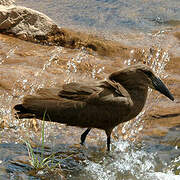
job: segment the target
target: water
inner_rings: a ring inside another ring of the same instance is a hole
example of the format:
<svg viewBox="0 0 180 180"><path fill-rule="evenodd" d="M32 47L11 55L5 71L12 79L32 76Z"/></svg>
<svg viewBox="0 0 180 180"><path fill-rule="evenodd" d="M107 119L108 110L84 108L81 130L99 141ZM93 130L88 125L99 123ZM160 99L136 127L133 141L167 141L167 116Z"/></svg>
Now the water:
<svg viewBox="0 0 180 180"><path fill-rule="evenodd" d="M42 124L33 120L23 120L19 121L14 118L12 107L16 103L20 102L24 95L29 94L33 94L38 88L43 87L55 86L59 83L77 81L88 78L98 79L107 75L110 66L112 71L117 68L116 64L110 59L102 60L105 58L94 55L89 55L87 51L83 48L79 50L70 50L60 47L45 47L25 42L18 40L12 47L8 42L4 43L8 49L13 49L7 51L8 56L2 56L1 73L1 79L6 80L9 76L9 82L4 86L11 84L13 88L8 91L2 88L1 105L1 119L5 121L4 126L1 131L0 157L2 178L30 178L38 179L47 175L47 170L33 172L30 164L27 149L23 140L29 141L33 145L35 153L40 155L41 151L41 132ZM154 94L150 92L147 104L144 110L137 118L118 127L113 131L112 150L109 154L105 150L106 138L105 133L99 130L93 130L87 138L87 147L73 145L79 143L79 137L83 131L80 128L70 127L53 123L45 123L45 155L55 154L55 162L60 162L64 175L69 179L83 179L87 177L91 179L150 179L177 178L178 167L179 145L173 143L177 142L178 129L169 132L163 139L159 136L148 135L141 138L141 132L145 127L147 121L145 117L151 112L154 105L159 103L159 94ZM140 56L144 55L144 62L150 66L164 79L167 75L164 69L170 60L168 52L160 49L155 49L150 51L142 50ZM137 63L139 60L135 57L136 49L131 51L130 57L123 62L126 66ZM23 49L19 55L19 50L23 47L28 47ZM36 55L41 51L41 57ZM19 59L19 63L12 59ZM21 68L21 71L17 70Z"/></svg>
<svg viewBox="0 0 180 180"><path fill-rule="evenodd" d="M34 2L33 0L18 0L17 3L21 5L35 9L44 13L50 17L55 21L62 27L77 28L77 26L80 30L85 29L96 29L97 31L108 32L123 32L135 30L148 32L154 30L160 29L171 26L174 22L180 23L180 0L149 0L151 1L143 0L130 0L126 1L120 0L93 0L89 1L83 0L80 1L76 0L69 1L57 0L51 1L47 0L39 1Z"/></svg>
<svg viewBox="0 0 180 180"><path fill-rule="evenodd" d="M95 53L89 54L85 48L71 50L63 47L55 47L41 46L1 35L0 42L0 93L1 97L0 102L1 106L0 111L1 128L0 139L0 179L40 179L60 176L58 172L48 172L47 169L34 172L29 162L28 152L24 140L29 141L32 145L36 154L40 156L41 152L41 138L42 126L41 121L31 120L15 120L12 107L16 104L21 102L23 97L28 94L32 94L38 89L42 87L52 87L64 83L79 81L86 79L102 79L107 76L110 72L117 70L122 67L131 65L139 62L144 63L152 67L156 74L169 84L169 88L173 90L176 98L176 102L171 102L157 93L150 91L146 105L143 111L133 120L115 128L112 135L112 149L110 153L105 152L106 137L104 132L96 129L91 132L87 137L86 148L78 145L80 136L84 129L69 127L54 123L45 123L45 150L44 155L54 154L55 162L60 162L62 170L62 174L68 179L91 179L148 180L153 179L162 180L166 179L171 180L179 179L180 156L179 131L179 104L180 96L178 92L180 82L178 73L179 61L172 61L173 56L169 53L173 51L178 54L177 46L179 42L172 38L173 34L172 25L170 22L178 22L180 15L180 0L154 1L139 0L137 1L130 0L126 2L113 0L107 1L103 0L89 1L40 1L25 1L19 0L17 3L43 12L57 22L60 26L85 31L89 31L95 34L101 33L111 39L125 43L130 53L126 57L120 52L118 57L102 57ZM164 119L160 115L165 115Z"/></svg>

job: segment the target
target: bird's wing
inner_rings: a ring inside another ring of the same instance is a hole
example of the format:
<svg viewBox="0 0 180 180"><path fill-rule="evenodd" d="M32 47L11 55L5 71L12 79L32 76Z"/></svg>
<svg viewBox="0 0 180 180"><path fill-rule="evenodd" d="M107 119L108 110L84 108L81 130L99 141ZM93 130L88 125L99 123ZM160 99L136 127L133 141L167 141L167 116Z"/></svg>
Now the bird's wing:
<svg viewBox="0 0 180 180"><path fill-rule="evenodd" d="M81 101L93 104L102 104L106 103L113 104L125 104L129 105L132 103L131 98L129 94L123 86L118 83L108 80L109 81L105 81L99 82L86 84L82 83L70 83L63 86L63 88L58 94L60 97L65 98L70 100Z"/></svg>
<svg viewBox="0 0 180 180"><path fill-rule="evenodd" d="M87 99L93 95L97 95L98 93L102 91L102 89L99 85L98 83L91 83L87 84L83 83L76 83L72 82L74 83L64 84L62 89L58 94L60 97L72 100L79 101L87 101Z"/></svg>
<svg viewBox="0 0 180 180"><path fill-rule="evenodd" d="M110 120L113 112L124 114L123 117L131 110L131 106L132 102L129 93L119 84L112 81L102 81L104 82L82 83L72 83L61 86L57 88L44 88L39 90L36 95L31 95L24 97L22 105L17 107L22 107L18 114L21 118L26 117L30 117L35 116L41 119L44 117L44 113L46 112L51 115L51 121L59 121L56 119L60 118L62 123L70 122L68 118L72 119L77 116L77 112L81 112L80 110L84 108L85 111L82 111L82 115L85 112L90 113L92 107L92 112L97 112L92 116L95 117L97 113L98 115L98 111L105 113L106 112ZM68 117L67 113L70 113ZM76 121L76 117L73 122ZM105 116L101 114L100 116Z"/></svg>

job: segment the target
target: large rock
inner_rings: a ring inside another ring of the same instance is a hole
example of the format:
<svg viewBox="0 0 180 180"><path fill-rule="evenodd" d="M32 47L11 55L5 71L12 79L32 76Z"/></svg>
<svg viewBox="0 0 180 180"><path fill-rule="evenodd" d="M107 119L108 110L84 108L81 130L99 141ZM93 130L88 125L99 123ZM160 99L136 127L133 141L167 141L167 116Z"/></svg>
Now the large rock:
<svg viewBox="0 0 180 180"><path fill-rule="evenodd" d="M24 7L12 5L8 6L3 6L9 4L14 0L10 0L5 3L5 0L0 0L0 33L11 34L21 39L26 40L33 42L49 45L54 45L66 47L74 49L74 48L78 48L85 47L89 52L95 51L99 54L104 56L112 56L122 54L126 57L129 53L129 49L125 46L119 43L115 43L98 37L83 33L77 32L63 28L58 27L55 22L45 15L37 11Z"/></svg>
<svg viewBox="0 0 180 180"><path fill-rule="evenodd" d="M59 31L59 29L55 23L47 16L37 11L25 7L10 5L12 6L6 6L0 5L0 32L13 34L25 40L29 40L34 41L34 39L45 39L47 35L53 33L53 35L57 31Z"/></svg>

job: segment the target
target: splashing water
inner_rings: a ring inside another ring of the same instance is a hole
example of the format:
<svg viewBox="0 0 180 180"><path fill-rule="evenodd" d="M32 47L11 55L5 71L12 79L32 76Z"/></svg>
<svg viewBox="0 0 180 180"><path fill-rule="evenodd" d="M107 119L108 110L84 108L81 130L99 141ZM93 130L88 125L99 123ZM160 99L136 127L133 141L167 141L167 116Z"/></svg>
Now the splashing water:
<svg viewBox="0 0 180 180"><path fill-rule="evenodd" d="M0 102L1 106L0 111L0 119L6 118L4 119L9 119L10 123L11 121L10 126L12 126L12 120L13 122L12 118L13 119L11 115L11 103L13 99L13 96L9 95L9 93L4 91L5 92L1 95ZM4 57L0 57L0 65L4 63L5 63L5 61L9 58L13 56L17 48L17 46L13 48L8 51L7 53Z"/></svg>
<svg viewBox="0 0 180 180"><path fill-rule="evenodd" d="M142 62L147 65L151 67L154 72L163 79L167 77L166 73L165 72L165 67L170 60L170 58L168 52L163 50L159 48L150 48L149 51L148 51L144 49L142 51ZM124 136L125 139L132 138L138 135L139 133L143 128L144 122L143 118L146 113L150 110L153 105L153 104L157 103L158 99L157 95L153 96L151 95L152 89L149 89L149 91L147 101L144 110L133 120L129 121L125 123L124 124L122 128L122 134L126 136ZM139 62L139 60L134 58L134 50L131 50L131 54L132 58L129 59L124 61L124 65L125 64L129 66L133 64L135 64ZM150 95L152 100L150 102Z"/></svg>
<svg viewBox="0 0 180 180"><path fill-rule="evenodd" d="M38 82L38 78L40 78L52 64L53 63L55 63L56 64L58 60L58 58L61 53L63 48L61 47L55 47L55 49L50 52L51 56L50 57L46 62L47 63L44 63L43 67L40 71L35 73L36 81L32 83L32 86L34 86L34 88L31 88L31 90L30 94L34 93L36 89L43 88L47 82L47 80L43 78L42 78L43 80L44 81L39 84Z"/></svg>
<svg viewBox="0 0 180 180"><path fill-rule="evenodd" d="M15 51L16 51L17 47L17 46L13 48L8 51L5 57L0 57L0 64L3 64L6 60L7 59L13 56Z"/></svg>
<svg viewBox="0 0 180 180"><path fill-rule="evenodd" d="M66 76L64 82L66 83L75 82L79 80L81 81L87 78L90 78L97 79L97 75L102 73L105 68L92 63L89 58L89 54L84 47L83 47L77 55L69 60L68 59L66 71ZM85 71L87 73L84 73L84 69ZM83 75L82 73L83 71ZM97 62L97 59L96 60Z"/></svg>
<svg viewBox="0 0 180 180"><path fill-rule="evenodd" d="M12 129L10 130L16 132L14 137L9 133L8 137L5 138L9 140L16 137L17 137L17 141L20 141L26 137L23 133L22 135L22 130L25 131L29 131L30 135L28 138L36 139L35 138L34 130L32 130L28 128L32 126L30 121L24 120L19 121L19 120L14 118L14 113L12 107L17 101L22 100L23 97L27 94L32 94L38 89L43 87L47 84L53 82L53 81L48 82L50 81L46 78L43 78L43 77L47 70L53 63L56 64L58 60L59 55L61 54L62 48L63 47L55 47L53 50L48 53L50 57L44 64L42 68L38 71L39 70L32 71L32 76L35 78L31 78L26 72L19 75L17 79L15 81L12 88L12 92L6 91L3 92L0 99L1 106L0 111L0 117L3 121L1 122L8 122L8 128L15 127L17 128L14 130ZM1 57L1 64L5 63L6 59L10 58L11 56L13 57L18 49L18 47L16 47L10 50L9 50L5 57ZM39 79L41 79L41 83L39 83ZM46 129L48 130L50 127ZM6 128L2 130L6 130ZM2 141L6 142L5 140ZM16 87L21 87L19 88Z"/></svg>
<svg viewBox="0 0 180 180"><path fill-rule="evenodd" d="M118 142L112 142L113 150L110 154L103 154L99 157L97 156L95 161L93 161L89 159L87 159L82 162L86 164L86 167L82 169L82 171L78 177L80 179L84 179L80 177L89 177L87 178L90 179L107 180L111 179L114 180L118 179L123 180L143 180L150 180L151 178L153 173L157 170L157 166L160 164L156 165L159 160L156 154L157 153L152 153L148 152L144 149L135 148L135 144L134 144L130 142L119 139Z"/></svg>

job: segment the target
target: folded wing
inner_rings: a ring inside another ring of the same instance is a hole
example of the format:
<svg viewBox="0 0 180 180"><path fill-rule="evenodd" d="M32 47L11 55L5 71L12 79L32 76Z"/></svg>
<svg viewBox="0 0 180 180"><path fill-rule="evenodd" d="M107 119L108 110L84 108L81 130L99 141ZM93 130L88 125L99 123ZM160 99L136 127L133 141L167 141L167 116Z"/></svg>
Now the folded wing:
<svg viewBox="0 0 180 180"><path fill-rule="evenodd" d="M85 102L89 104L107 104L105 103L114 104L124 104L131 105L132 102L129 94L124 87L119 84L112 81L101 81L103 82L92 83L88 83L84 84L82 83L73 83L65 84L60 92L58 93L59 97L75 101L81 101Z"/></svg>
<svg viewBox="0 0 180 180"><path fill-rule="evenodd" d="M49 116L44 120L63 123L74 126L72 125L83 127L92 127L103 128L105 123L108 127L112 123L110 119L118 120L120 113L124 117L130 110L131 104L131 99L128 92L120 85L115 83L111 81L101 81L103 82L85 83L72 83L66 84L58 88L53 88L43 89L45 88L39 90L36 95L30 95L25 97L22 104L16 105L15 108L17 110L17 114L19 118L30 118L35 117L39 119L43 119L45 112ZM96 119L96 122L93 120Z"/></svg>

